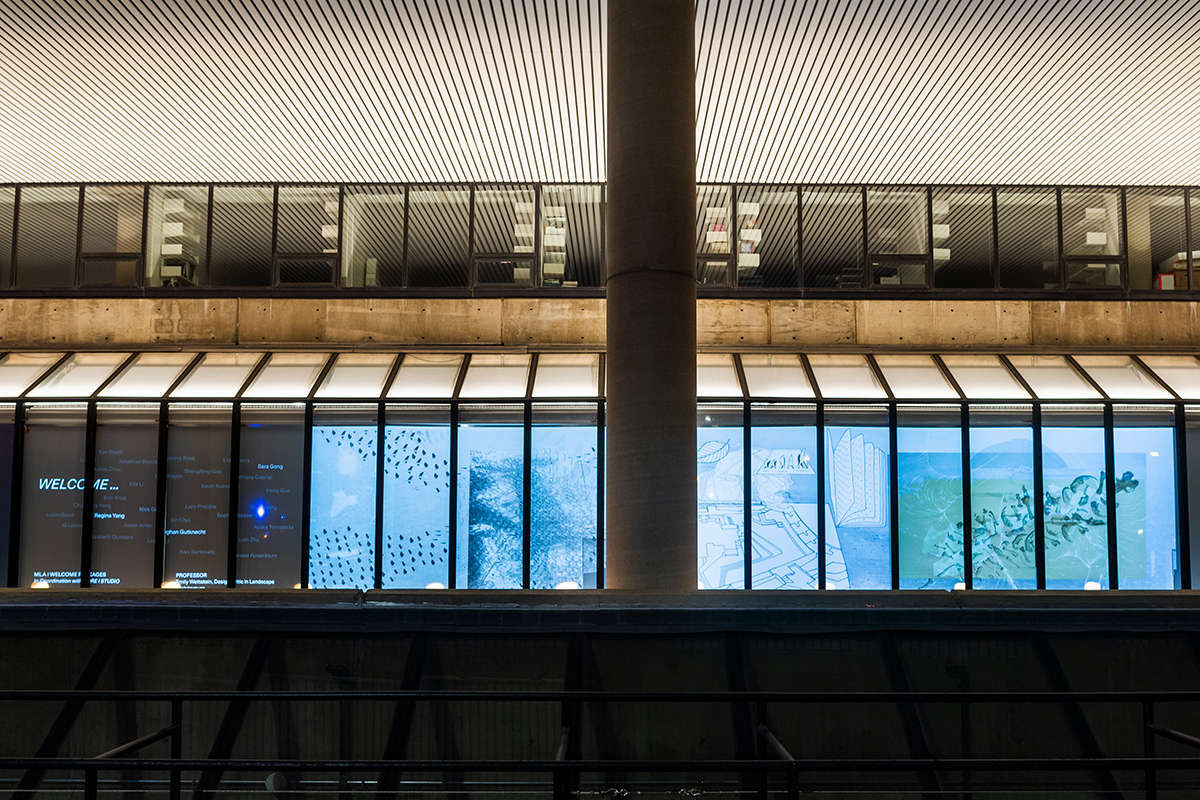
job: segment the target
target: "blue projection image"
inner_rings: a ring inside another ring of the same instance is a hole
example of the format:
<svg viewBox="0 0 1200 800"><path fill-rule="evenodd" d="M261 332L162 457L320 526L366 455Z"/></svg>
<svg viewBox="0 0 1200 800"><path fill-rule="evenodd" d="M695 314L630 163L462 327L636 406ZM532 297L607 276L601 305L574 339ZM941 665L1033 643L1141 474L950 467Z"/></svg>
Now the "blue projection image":
<svg viewBox="0 0 1200 800"><path fill-rule="evenodd" d="M376 428L372 426L313 426L309 583L314 588L357 588L366 590L374 587L375 496L376 486Z"/></svg>
<svg viewBox="0 0 1200 800"><path fill-rule="evenodd" d="M900 589L950 589L964 580L961 433L959 428L933 427L899 427L897 431L898 452Z"/></svg>
<svg viewBox="0 0 1200 800"><path fill-rule="evenodd" d="M385 436L384 539L383 588L424 588L432 584L447 585L449 570L449 510L450 490L448 426L387 425Z"/></svg>

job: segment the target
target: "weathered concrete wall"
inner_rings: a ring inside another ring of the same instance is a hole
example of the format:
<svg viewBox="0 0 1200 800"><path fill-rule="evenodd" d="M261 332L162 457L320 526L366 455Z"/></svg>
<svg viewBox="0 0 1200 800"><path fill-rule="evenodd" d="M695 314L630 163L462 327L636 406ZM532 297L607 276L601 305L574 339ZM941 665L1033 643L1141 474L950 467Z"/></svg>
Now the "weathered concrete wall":
<svg viewBox="0 0 1200 800"><path fill-rule="evenodd" d="M178 347L344 347L602 349L605 343L606 300L593 298L436 298L228 299L170 298L9 298L0 300L0 348L87 349ZM1126 350L1190 352L1200 347L1200 310L1196 302L967 300L776 300L702 299L697 302L698 345L704 349L734 350L908 350Z"/></svg>

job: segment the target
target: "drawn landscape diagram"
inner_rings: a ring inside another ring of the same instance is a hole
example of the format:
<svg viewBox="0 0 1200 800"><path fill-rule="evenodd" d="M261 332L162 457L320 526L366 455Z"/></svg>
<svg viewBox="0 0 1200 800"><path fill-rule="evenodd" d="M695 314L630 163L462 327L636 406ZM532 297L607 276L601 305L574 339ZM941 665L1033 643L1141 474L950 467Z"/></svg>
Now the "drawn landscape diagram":
<svg viewBox="0 0 1200 800"><path fill-rule="evenodd" d="M809 447L789 448L753 448L751 452L751 571L753 586L760 589L816 588L818 576L817 514L825 513L826 588L851 589L853 568L848 569L843 530L885 526L888 506L887 454L849 428L832 445L828 457L831 463L829 500L822 513L815 502L817 477ZM744 515L742 494L744 459L740 431L701 428L698 452L698 537L699 587L740 589L744 583ZM878 569L867 563L865 570Z"/></svg>

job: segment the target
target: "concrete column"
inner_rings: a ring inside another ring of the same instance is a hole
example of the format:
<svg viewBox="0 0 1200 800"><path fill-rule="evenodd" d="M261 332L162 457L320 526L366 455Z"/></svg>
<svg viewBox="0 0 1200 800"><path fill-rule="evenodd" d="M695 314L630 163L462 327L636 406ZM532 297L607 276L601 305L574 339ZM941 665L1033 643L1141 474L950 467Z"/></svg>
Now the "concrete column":
<svg viewBox="0 0 1200 800"><path fill-rule="evenodd" d="M696 441L695 120L694 7L691 0L608 0L607 181L607 490L606 585L613 588L664 591L689 591L697 588L696 535Z"/></svg>

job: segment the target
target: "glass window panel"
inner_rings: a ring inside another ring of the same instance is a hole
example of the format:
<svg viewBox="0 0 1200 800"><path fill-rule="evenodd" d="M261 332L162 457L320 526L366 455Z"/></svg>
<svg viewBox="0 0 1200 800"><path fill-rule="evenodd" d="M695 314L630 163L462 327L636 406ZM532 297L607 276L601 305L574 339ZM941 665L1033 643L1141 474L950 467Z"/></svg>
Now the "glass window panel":
<svg viewBox="0 0 1200 800"><path fill-rule="evenodd" d="M215 286L262 286L271 284L274 188L269 185L253 186L218 186L214 188L212 214L211 263L209 267L209 284Z"/></svg>
<svg viewBox="0 0 1200 800"><path fill-rule="evenodd" d="M412 186L409 193L408 279L409 287L467 286L470 190L465 187L429 186Z"/></svg>
<svg viewBox="0 0 1200 800"><path fill-rule="evenodd" d="M754 397L810 398L815 397L798 355L778 355L742 354L741 359L750 395Z"/></svg>
<svg viewBox="0 0 1200 800"><path fill-rule="evenodd" d="M534 405L531 435L531 544L530 565L531 589L572 588L596 588L597 520L597 491L598 473L596 421L598 412L594 403L565 406Z"/></svg>
<svg viewBox="0 0 1200 800"><path fill-rule="evenodd" d="M804 187L801 192L802 214L802 246L804 286L815 288L861 288L863 284L863 247L862 194L859 189Z"/></svg>
<svg viewBox="0 0 1200 800"><path fill-rule="evenodd" d="M280 284L329 284L333 282L335 255L306 257L292 256L281 256L277 259L278 269L278 280Z"/></svg>
<svg viewBox="0 0 1200 800"><path fill-rule="evenodd" d="M12 240L16 199L14 187L6 187L0 186L0 284L7 286L11 268Z"/></svg>
<svg viewBox="0 0 1200 800"><path fill-rule="evenodd" d="M510 589L521 587L523 566L524 420L522 406L465 406L460 409L457 498L457 545L456 584L459 588Z"/></svg>
<svg viewBox="0 0 1200 800"><path fill-rule="evenodd" d="M425 588L433 584L449 586L450 443L449 406L426 407L388 406L385 438L384 537L383 588Z"/></svg>
<svg viewBox="0 0 1200 800"><path fill-rule="evenodd" d="M202 361L172 393L172 397L180 398L191 397L231 397L236 394L253 368L262 359L262 354L253 352L240 353L206 353Z"/></svg>
<svg viewBox="0 0 1200 800"><path fill-rule="evenodd" d="M1187 464L1200 464L1200 407L1190 405L1185 408L1185 456ZM1187 512L1189 520L1200 520L1200 470L1188 469L1185 489L1187 500ZM1200 548L1193 546L1190 550L1190 566L1192 576L1200 575Z"/></svg>
<svg viewBox="0 0 1200 800"><path fill-rule="evenodd" d="M144 196L144 185L90 185L84 187L83 225L81 233L81 252L85 254L139 254L142 248ZM128 283L136 282L134 277Z"/></svg>
<svg viewBox="0 0 1200 800"><path fill-rule="evenodd" d="M729 254L731 250L731 195L729 186L697 185L697 199L696 254Z"/></svg>
<svg viewBox="0 0 1200 800"><path fill-rule="evenodd" d="M100 397L161 397L179 374L195 356L190 353L142 353L116 378L100 392Z"/></svg>
<svg viewBox="0 0 1200 800"><path fill-rule="evenodd" d="M603 187L599 185L542 186L542 253L541 278L543 286L584 287L598 287L604 285L605 272L602 260L602 247Z"/></svg>
<svg viewBox="0 0 1200 800"><path fill-rule="evenodd" d="M136 283L139 264L139 257L122 258L85 256L81 260L83 272L83 284L91 286L103 286L122 285L131 286Z"/></svg>
<svg viewBox="0 0 1200 800"><path fill-rule="evenodd" d="M730 278L729 274L730 264L728 258L706 258L698 259L696 277L699 284L728 285Z"/></svg>
<svg viewBox="0 0 1200 800"><path fill-rule="evenodd" d="M825 475L827 508L826 543L840 550L846 569L846 579L841 581L827 569L827 588L872 589L891 589L890 480L890 445L886 410L826 406L827 422L825 428Z"/></svg>
<svg viewBox="0 0 1200 800"><path fill-rule="evenodd" d="M5 576L0 582L7 586L9 560L11 505L13 487L12 476L13 454L15 424L14 415L15 409L12 404L0 405L0 576Z"/></svg>
<svg viewBox="0 0 1200 800"><path fill-rule="evenodd" d="M329 356L322 353L274 353L265 367L258 375L244 393L242 397L302 397L307 395Z"/></svg>
<svg viewBox="0 0 1200 800"><path fill-rule="evenodd" d="M303 407L266 407L242 406L239 446L238 536L236 582L238 586L290 588L299 586L301 572L303 473L305 436Z"/></svg>
<svg viewBox="0 0 1200 800"><path fill-rule="evenodd" d="M1098 398L1099 394L1078 374L1062 356L1011 356L1010 360L1038 397L1042 399L1051 399L1072 398L1085 399Z"/></svg>
<svg viewBox="0 0 1200 800"><path fill-rule="evenodd" d="M1121 283L1121 263L1115 260L1103 261L1086 261L1075 259L1066 261L1067 279L1068 283L1073 286L1108 286L1119 287Z"/></svg>
<svg viewBox="0 0 1200 800"><path fill-rule="evenodd" d="M1057 237L1057 200L1055 190L1020 189L1016 190L1000 190L997 194L998 259L1000 284L1004 288L1055 289L1060 288Z"/></svg>
<svg viewBox="0 0 1200 800"><path fill-rule="evenodd" d="M77 353L72 356L39 385L29 392L29 397L89 397L97 388L129 355L128 353Z"/></svg>
<svg viewBox="0 0 1200 800"><path fill-rule="evenodd" d="M744 431L743 411L740 405L703 405L698 406L697 434L697 544L699 587L703 589L742 589L745 583L744 560L745 537L743 480L744 470Z"/></svg>
<svg viewBox="0 0 1200 800"><path fill-rule="evenodd" d="M958 398L958 394L946 380L931 357L922 355L900 355L888 356L882 355L875 358L894 395L898 398Z"/></svg>
<svg viewBox="0 0 1200 800"><path fill-rule="evenodd" d="M16 287L72 287L75 283L76 255L80 190L78 186L29 186L21 188L19 213L17 222Z"/></svg>
<svg viewBox="0 0 1200 800"><path fill-rule="evenodd" d="M322 186L280 186L276 251L280 253L336 253L338 244L339 223L338 219L339 191L337 186L326 185Z"/></svg>
<svg viewBox="0 0 1200 800"><path fill-rule="evenodd" d="M736 264L738 285L742 287L780 288L797 286L797 211L798 197L795 187L772 187L738 186L737 191L736 224L737 228Z"/></svg>
<svg viewBox="0 0 1200 800"><path fill-rule="evenodd" d="M897 409L900 589L951 589L964 581L964 541L961 413L958 407L924 409Z"/></svg>
<svg viewBox="0 0 1200 800"><path fill-rule="evenodd" d="M187 588L226 587L228 571L227 559L229 534L229 476L232 410L229 406L172 406L169 411L164 587Z"/></svg>
<svg viewBox="0 0 1200 800"><path fill-rule="evenodd" d="M1140 359L1182 397L1187 399L1200 398L1200 364L1194 356L1175 356L1143 355Z"/></svg>
<svg viewBox="0 0 1200 800"><path fill-rule="evenodd" d="M1107 521L1108 498L1105 482L1105 448L1102 410L1098 409L1075 409L1059 411L1046 406L1042 419L1042 463L1043 469L1046 589L1109 588ZM1118 493L1130 486L1129 481L1118 481Z"/></svg>
<svg viewBox="0 0 1200 800"><path fill-rule="evenodd" d="M403 186L346 186L344 202L342 282L344 286L403 286L405 194Z"/></svg>
<svg viewBox="0 0 1200 800"><path fill-rule="evenodd" d="M594 354L542 354L539 358L534 381L532 397L595 397L599 395L599 356Z"/></svg>
<svg viewBox="0 0 1200 800"><path fill-rule="evenodd" d="M382 390L384 381L395 359L395 355L387 354L359 353L348 353L340 355L329 373L316 393L315 397L354 397L358 398L377 397Z"/></svg>
<svg viewBox="0 0 1200 800"><path fill-rule="evenodd" d="M697 395L701 397L741 397L742 393L735 369L732 356L727 354L697 354Z"/></svg>
<svg viewBox="0 0 1200 800"><path fill-rule="evenodd" d="M10 353L0 361L0 396L11 397L18 397L41 375L61 358L64 353Z"/></svg>
<svg viewBox="0 0 1200 800"><path fill-rule="evenodd" d="M816 589L818 577L818 554L817 460L815 407L754 404L751 413L752 428L751 489L752 517L752 586L756 589ZM846 583L846 569L840 546L836 540L826 540L826 571L832 585ZM740 529L744 521L735 520ZM827 532L834 528L829 522Z"/></svg>
<svg viewBox="0 0 1200 800"><path fill-rule="evenodd" d="M365 590L373 588L375 580L375 528L377 444L376 410L355 410L318 407L314 412L311 490L309 587L314 588L354 588Z"/></svg>
<svg viewBox="0 0 1200 800"><path fill-rule="evenodd" d="M993 218L992 193L990 189L974 188L934 188L932 192L932 251L934 271L934 285L939 288L989 288L993 286L992 268Z"/></svg>
<svg viewBox="0 0 1200 800"><path fill-rule="evenodd" d="M523 354L509 355L477 355L473 356L468 368L467 374L460 392L460 397L524 397L526 388L530 356Z"/></svg>
<svg viewBox="0 0 1200 800"><path fill-rule="evenodd" d="M533 261L525 259L490 258L483 258L475 260L476 283L482 285L528 285L530 280L530 272Z"/></svg>
<svg viewBox="0 0 1200 800"><path fill-rule="evenodd" d="M1084 189L1064 189L1062 193L1063 255L1077 256L1119 255L1121 251L1121 207L1119 190Z"/></svg>
<svg viewBox="0 0 1200 800"><path fill-rule="evenodd" d="M535 191L533 187L509 187L478 185L475 192L475 202L474 253L498 254L534 253L535 235Z"/></svg>
<svg viewBox="0 0 1200 800"><path fill-rule="evenodd" d="M928 285L927 266L923 261L879 260L871 262L872 283L877 286L898 285L923 287Z"/></svg>
<svg viewBox="0 0 1200 800"><path fill-rule="evenodd" d="M406 354L388 395L392 398L451 398L462 362L464 356L455 354Z"/></svg>
<svg viewBox="0 0 1200 800"><path fill-rule="evenodd" d="M1130 290L1188 290L1186 221L1183 190L1147 188L1126 189L1127 247L1129 286Z"/></svg>
<svg viewBox="0 0 1200 800"><path fill-rule="evenodd" d="M942 359L966 396L970 399L1028 399L1029 395L995 355L943 355Z"/></svg>
<svg viewBox="0 0 1200 800"><path fill-rule="evenodd" d="M97 420L91 568L91 581L94 587L151 588L154 581L154 556L159 434L157 405L130 407L108 407L101 405L98 410Z"/></svg>
<svg viewBox="0 0 1200 800"><path fill-rule="evenodd" d="M1129 413L1118 407L1114 412L1114 473L1117 479L1117 547L1119 585L1121 589L1172 589L1180 586L1178 543L1178 510L1175 435L1172 411L1164 410L1145 420L1137 419L1146 415Z"/></svg>
<svg viewBox="0 0 1200 800"><path fill-rule="evenodd" d="M1117 399L1158 399L1171 400L1171 395L1160 386L1127 356L1081 356L1075 359L1093 380L1101 386L1109 397Z"/></svg>
<svg viewBox="0 0 1200 800"><path fill-rule="evenodd" d="M971 475L972 582L975 589L1036 589L1036 535L1031 409L1026 406L1002 408L975 408L971 410L969 435Z"/></svg>
<svg viewBox="0 0 1200 800"><path fill-rule="evenodd" d="M928 252L928 219L926 190L922 188L875 187L867 189L868 251L874 255L892 254L897 255L922 255Z"/></svg>
<svg viewBox="0 0 1200 800"><path fill-rule="evenodd" d="M843 398L883 398L887 395L880 386L864 356L854 355L809 355L809 360L817 383L824 397Z"/></svg>
<svg viewBox="0 0 1200 800"><path fill-rule="evenodd" d="M146 286L193 286L203 283L207 247L209 186L150 186L148 211L146 265Z"/></svg>
<svg viewBox="0 0 1200 800"><path fill-rule="evenodd" d="M30 407L27 411L25 436L21 512L21 542L18 587L29 587L34 584L54 586L80 586L80 576L85 458L85 406L79 405L65 408Z"/></svg>

